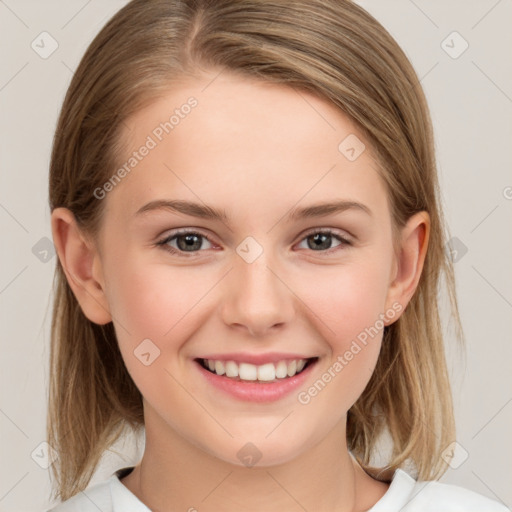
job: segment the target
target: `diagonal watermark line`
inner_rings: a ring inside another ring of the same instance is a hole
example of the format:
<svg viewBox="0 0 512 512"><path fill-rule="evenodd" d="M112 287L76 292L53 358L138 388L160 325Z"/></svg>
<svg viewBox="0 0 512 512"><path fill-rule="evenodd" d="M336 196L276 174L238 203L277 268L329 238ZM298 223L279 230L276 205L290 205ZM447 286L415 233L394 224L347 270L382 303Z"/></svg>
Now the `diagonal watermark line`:
<svg viewBox="0 0 512 512"><path fill-rule="evenodd" d="M478 224L470 231L470 234L474 232L492 213L500 206L498 205L496 205Z"/></svg>
<svg viewBox="0 0 512 512"><path fill-rule="evenodd" d="M28 267L29 266L25 266L8 284L1 290L0 289L0 294L1 294L17 279Z"/></svg>
<svg viewBox="0 0 512 512"><path fill-rule="evenodd" d="M426 12L421 9L413 0L408 0L427 18L436 28L440 28L439 27L433 20L430 16L426 14Z"/></svg>
<svg viewBox="0 0 512 512"><path fill-rule="evenodd" d="M61 61L61 62L72 74L74 77L75 72L69 65L62 60Z"/></svg>
<svg viewBox="0 0 512 512"><path fill-rule="evenodd" d="M73 279L74 283L85 291L103 310L108 313L117 324L130 336L131 336L131 334L121 323L118 319L114 317L113 313L103 306L89 291L85 286L83 286L73 273L68 269L67 270L67 271L72 279Z"/></svg>
<svg viewBox="0 0 512 512"><path fill-rule="evenodd" d="M421 82L427 75L431 73L431 72L439 63L439 61L438 61L419 79L419 82Z"/></svg>
<svg viewBox="0 0 512 512"><path fill-rule="evenodd" d="M28 471L24 476L19 479L4 495L0 498L0 502L7 497L8 494L23 480L29 473Z"/></svg>
<svg viewBox="0 0 512 512"><path fill-rule="evenodd" d="M480 434L482 430L488 426L494 419L497 415L499 415L504 408L512 401L512 398L511 397L492 417L473 435L472 440L478 435Z"/></svg>
<svg viewBox="0 0 512 512"><path fill-rule="evenodd" d="M472 265L473 270L494 290L508 305L512 307L512 303L505 297L491 284L489 280L484 277L476 268Z"/></svg>
<svg viewBox="0 0 512 512"><path fill-rule="evenodd" d="M497 83L490 78L474 61L471 61L474 66L494 85L511 103L512 101L512 100L497 84Z"/></svg>
<svg viewBox="0 0 512 512"><path fill-rule="evenodd" d="M0 411L16 428L25 436L25 438L29 439L29 436L13 421L1 408Z"/></svg>
<svg viewBox="0 0 512 512"><path fill-rule="evenodd" d="M268 470L266 472L281 488L284 492L296 502L298 506L299 506L306 512L308 512L306 508L286 489Z"/></svg>
<svg viewBox="0 0 512 512"><path fill-rule="evenodd" d="M88 494L84 491L81 491L81 495L82 493L95 507L95 508L101 512L108 512L98 506L98 504L92 500Z"/></svg>
<svg viewBox="0 0 512 512"><path fill-rule="evenodd" d="M438 434L432 427L432 425L423 420L417 412L414 412L413 414L415 418L421 422L432 434L439 439L439 435ZM398 398L404 405L409 406L409 404L404 401L399 395L397 395L393 398ZM379 383L378 384L380 387L380 382L382 382L385 380L386 376L389 373L387 369L386 372ZM393 363L398 359L397 355L396 355L393 361ZM441 430L444 431L443 427L441 427Z"/></svg>
<svg viewBox="0 0 512 512"><path fill-rule="evenodd" d="M178 176L174 170L172 170L164 161L163 165L177 177L181 182L191 193L195 195L200 202L204 205L207 206L205 202L183 181L183 179ZM223 220L222 222L227 229L231 232L232 232L232 230Z"/></svg>
<svg viewBox="0 0 512 512"><path fill-rule="evenodd" d="M329 126L332 130L336 131L335 127L329 123L329 121L312 105L298 90L294 87L293 86L294 91L304 100L304 102L308 104L312 110L314 110Z"/></svg>
<svg viewBox="0 0 512 512"><path fill-rule="evenodd" d="M219 483L200 501L203 502L227 479L233 472L234 471L230 471Z"/></svg>
<svg viewBox="0 0 512 512"><path fill-rule="evenodd" d="M209 82L208 83L201 91L202 92L204 92L218 77L224 70L225 69L221 69L217 75Z"/></svg>
<svg viewBox="0 0 512 512"><path fill-rule="evenodd" d="M415 500L418 495L433 483L435 482L431 480L425 485L404 504L398 511L399 512L403 511L409 504Z"/></svg>
<svg viewBox="0 0 512 512"><path fill-rule="evenodd" d="M498 0L480 19L470 28L473 29L490 14L490 12L494 10L494 8L503 0Z"/></svg>
<svg viewBox="0 0 512 512"><path fill-rule="evenodd" d="M6 7L23 25L25 25L26 28L30 28L23 20L20 16L19 16L6 4L4 0L0 0L0 3Z"/></svg>
<svg viewBox="0 0 512 512"><path fill-rule="evenodd" d="M83 9L92 1L90 0L89 0L70 18L61 28L61 30L65 28Z"/></svg>
<svg viewBox="0 0 512 512"><path fill-rule="evenodd" d="M230 437L235 438L206 408L206 407L201 404L180 382L165 368L164 369L165 371L191 398L213 419Z"/></svg>
<svg viewBox="0 0 512 512"><path fill-rule="evenodd" d="M163 336L166 336L187 314L189 314L192 309L196 307L199 303L214 287L218 285L218 284L233 268L232 266L216 283L211 286L209 290L207 290L204 294L186 313L182 315L182 317L177 320L173 326L169 329L167 331Z"/></svg>
<svg viewBox="0 0 512 512"><path fill-rule="evenodd" d="M435 68L439 65L439 61L438 61L420 78L418 78L417 82L413 84L411 88L417 87L433 70Z"/></svg>
<svg viewBox="0 0 512 512"><path fill-rule="evenodd" d="M119 118L118 114L114 112L111 108L105 106L105 103L101 101L98 102L107 110L111 113L113 113L116 120ZM67 63L65 63L62 59L61 62L72 74L74 78L75 73L75 69L74 71ZM121 119L121 123L128 131L132 131L128 125L126 124L125 119Z"/></svg>
<svg viewBox="0 0 512 512"><path fill-rule="evenodd" d="M318 181L311 186L309 190L305 192L301 198L288 210L277 220L267 232L267 234L280 222L281 222L283 218L298 205L306 195L310 193L313 188L317 186L319 182L323 180L327 174L329 174L336 165L335 163Z"/></svg>
<svg viewBox="0 0 512 512"><path fill-rule="evenodd" d="M293 410L281 420L265 437L266 438L268 438L283 422L294 412Z"/></svg>
<svg viewBox="0 0 512 512"><path fill-rule="evenodd" d="M503 504L506 505L505 503L494 491L483 479L472 470L472 472L480 481L496 498L499 501Z"/></svg>
<svg viewBox="0 0 512 512"><path fill-rule="evenodd" d="M17 218L12 215L1 203L0 206L15 222L28 234L29 234L29 231L19 222Z"/></svg>
<svg viewBox="0 0 512 512"><path fill-rule="evenodd" d="M301 303L305 306L323 323L325 327L331 331L334 335L336 334L315 312L292 290L267 264L266 268L270 270L290 291L297 299L301 301Z"/></svg>
<svg viewBox="0 0 512 512"><path fill-rule="evenodd" d="M27 61L9 80L0 88L0 92L24 69L29 63L29 61Z"/></svg>

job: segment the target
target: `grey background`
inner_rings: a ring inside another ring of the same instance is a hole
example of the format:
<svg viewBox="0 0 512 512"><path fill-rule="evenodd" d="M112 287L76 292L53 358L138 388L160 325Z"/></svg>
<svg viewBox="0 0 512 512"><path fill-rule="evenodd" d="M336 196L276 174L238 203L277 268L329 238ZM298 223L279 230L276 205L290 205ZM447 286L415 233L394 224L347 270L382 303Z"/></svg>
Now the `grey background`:
<svg viewBox="0 0 512 512"><path fill-rule="evenodd" d="M447 218L453 237L452 248L458 250L456 268L462 318L467 338L467 358L455 348L447 328L448 355L456 408L457 440L454 463L440 481L464 486L512 506L511 467L512 386L510 329L512 313L512 244L511 231L512 183L511 163L512 117L511 1L374 0L357 2L367 9L390 31L411 59L428 97L435 130L438 161ZM1 162L0 219L2 238L0 277L0 311L2 322L0 385L0 511L26 511L45 510L49 488L48 470L39 466L48 462L44 446L47 394L50 309L49 298L55 260L51 242L50 213L47 204L47 178L51 143L59 109L73 72L90 41L125 1L73 0L0 0L0 41L3 61L0 70L0 132ZM129 438L125 445L116 446L117 453L107 453L92 483L105 479L116 469L135 463L140 453ZM59 46L48 58L42 58L31 46L33 40L39 52L49 51L53 42L41 33L46 30Z"/></svg>

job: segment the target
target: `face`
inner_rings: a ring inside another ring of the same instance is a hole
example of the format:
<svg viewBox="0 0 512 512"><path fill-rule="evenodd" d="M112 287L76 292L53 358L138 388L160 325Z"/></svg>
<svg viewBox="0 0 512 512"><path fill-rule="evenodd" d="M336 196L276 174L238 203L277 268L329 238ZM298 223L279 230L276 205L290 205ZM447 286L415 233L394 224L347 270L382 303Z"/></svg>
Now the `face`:
<svg viewBox="0 0 512 512"><path fill-rule="evenodd" d="M96 193L106 208L99 240L101 280L126 366L144 398L146 429L165 429L213 456L242 466L244 450L259 450L261 466L287 462L321 441L333 428L346 422L346 413L366 387L378 358L384 324L396 320L403 305L394 302L392 291L397 268L393 249L391 220L386 190L368 147L360 154L363 138L348 118L324 100L286 87L243 79L224 72L207 86L215 75L178 84L163 97L129 119L123 137L129 150L124 156L128 171ZM232 377L215 376L200 365L202 359L234 360L246 378L254 369L244 363L255 363L262 379L272 362L288 372L292 360L305 359L309 362L298 376L269 382L240 382ZM338 208L312 208L312 205L338 204ZM206 215L214 209L219 218Z"/></svg>

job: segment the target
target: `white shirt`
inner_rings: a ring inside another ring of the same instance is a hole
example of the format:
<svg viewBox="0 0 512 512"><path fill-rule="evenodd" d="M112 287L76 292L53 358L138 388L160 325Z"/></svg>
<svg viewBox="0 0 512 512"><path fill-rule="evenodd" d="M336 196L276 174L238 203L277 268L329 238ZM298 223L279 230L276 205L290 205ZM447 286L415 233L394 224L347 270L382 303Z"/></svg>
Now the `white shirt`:
<svg viewBox="0 0 512 512"><path fill-rule="evenodd" d="M397 469L394 474L390 486L385 494L368 512L512 512L504 505L477 493L458 486L432 481L417 482L411 476L401 469ZM123 468L112 475L108 480L94 485L46 512L113 512L151 512L119 479L130 472L131 468ZM196 503L196 508L200 510L200 506Z"/></svg>

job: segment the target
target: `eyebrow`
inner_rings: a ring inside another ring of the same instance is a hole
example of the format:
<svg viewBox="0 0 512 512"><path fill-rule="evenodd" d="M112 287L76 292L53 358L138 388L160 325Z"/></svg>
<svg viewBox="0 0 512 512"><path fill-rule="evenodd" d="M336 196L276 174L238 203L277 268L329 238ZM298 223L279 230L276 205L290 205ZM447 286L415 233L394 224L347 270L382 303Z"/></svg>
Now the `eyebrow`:
<svg viewBox="0 0 512 512"><path fill-rule="evenodd" d="M137 216L151 211L160 210L166 210L200 218L216 220L223 222L228 223L229 218L225 211L214 208L206 205L183 200L154 200L141 207L134 215Z"/></svg>
<svg viewBox="0 0 512 512"><path fill-rule="evenodd" d="M292 210L288 216L289 220L296 220L319 217L337 213L341 213L348 210L358 210L372 216L371 210L364 204L354 201L341 200L332 202L315 204L299 209Z"/></svg>
<svg viewBox="0 0 512 512"><path fill-rule="evenodd" d="M135 217L152 211L166 210L191 216L211 220L216 220L229 225L230 220L225 210L217 209L208 205L182 200L154 200L141 207L135 214ZM289 221L320 217L337 213L341 213L348 210L358 210L372 216L371 210L364 204L354 201L341 200L331 202L314 204L306 207L291 210L287 216Z"/></svg>

